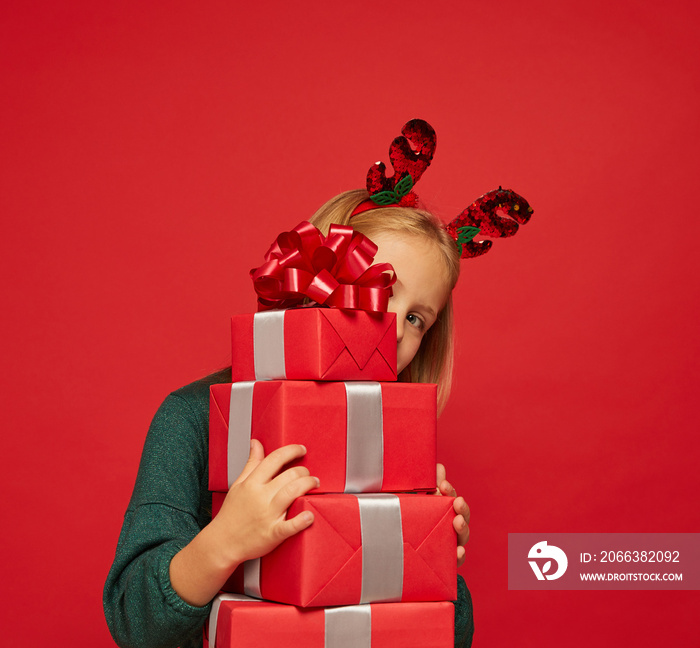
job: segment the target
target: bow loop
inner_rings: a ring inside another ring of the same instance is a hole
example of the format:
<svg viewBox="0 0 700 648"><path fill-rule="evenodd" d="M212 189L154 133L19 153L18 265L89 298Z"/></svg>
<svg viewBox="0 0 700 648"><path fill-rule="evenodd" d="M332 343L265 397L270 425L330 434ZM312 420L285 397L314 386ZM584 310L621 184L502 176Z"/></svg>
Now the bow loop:
<svg viewBox="0 0 700 648"><path fill-rule="evenodd" d="M386 313L395 277L393 267L387 263L372 265L378 247L369 239L349 226L332 225L326 237L308 221L303 221L291 231L280 234L265 255L265 262L258 268L251 270L251 275L258 298L258 311L276 308L287 308L301 305L307 300L331 307L345 309L356 309Z"/></svg>

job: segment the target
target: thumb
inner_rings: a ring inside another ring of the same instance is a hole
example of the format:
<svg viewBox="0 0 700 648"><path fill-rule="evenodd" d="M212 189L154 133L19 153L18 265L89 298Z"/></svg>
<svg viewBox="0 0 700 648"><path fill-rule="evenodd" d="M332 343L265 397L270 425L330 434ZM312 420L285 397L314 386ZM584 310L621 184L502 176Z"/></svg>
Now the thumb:
<svg viewBox="0 0 700 648"><path fill-rule="evenodd" d="M437 481L437 489L436 494L441 494L441 488L440 490L441 485L446 479L446 470L444 465L440 463L437 463L437 469L436 473Z"/></svg>
<svg viewBox="0 0 700 648"><path fill-rule="evenodd" d="M261 462L265 456L263 447L260 441L251 438L250 450L249 457L241 473L234 482L233 485L237 484L245 480Z"/></svg>

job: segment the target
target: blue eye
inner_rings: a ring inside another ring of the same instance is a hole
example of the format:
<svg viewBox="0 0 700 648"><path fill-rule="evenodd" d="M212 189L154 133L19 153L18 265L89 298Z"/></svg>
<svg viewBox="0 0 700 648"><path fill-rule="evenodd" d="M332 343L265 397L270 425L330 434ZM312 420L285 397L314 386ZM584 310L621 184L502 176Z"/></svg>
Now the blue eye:
<svg viewBox="0 0 700 648"><path fill-rule="evenodd" d="M421 318L414 314L407 314L406 320L413 326L421 330L424 328L424 323Z"/></svg>

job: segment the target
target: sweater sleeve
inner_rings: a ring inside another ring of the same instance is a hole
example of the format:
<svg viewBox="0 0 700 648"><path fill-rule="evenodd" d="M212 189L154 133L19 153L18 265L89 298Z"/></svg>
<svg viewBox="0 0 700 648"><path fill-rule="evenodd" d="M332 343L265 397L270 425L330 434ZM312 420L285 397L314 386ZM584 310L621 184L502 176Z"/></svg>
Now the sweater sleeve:
<svg viewBox="0 0 700 648"><path fill-rule="evenodd" d="M207 418L208 414L208 385L188 391L182 390L168 396L155 415L146 439L134 491L126 513L115 556L104 590L104 606L107 623L118 646L153 648L201 645L202 628L211 606L195 607L183 601L170 585L169 567L172 557L192 540L207 522L206 511L210 511L210 496L207 490L208 466Z"/></svg>
<svg viewBox="0 0 700 648"><path fill-rule="evenodd" d="M455 625L454 648L470 648L472 644L474 629L473 611L471 595L462 576L458 574L458 599L454 602L455 606Z"/></svg>

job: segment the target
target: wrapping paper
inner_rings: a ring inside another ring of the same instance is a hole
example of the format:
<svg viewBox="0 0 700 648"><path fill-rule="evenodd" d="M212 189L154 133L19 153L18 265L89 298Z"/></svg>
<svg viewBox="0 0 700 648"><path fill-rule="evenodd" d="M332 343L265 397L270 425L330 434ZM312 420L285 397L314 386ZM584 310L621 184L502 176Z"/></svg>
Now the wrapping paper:
<svg viewBox="0 0 700 648"><path fill-rule="evenodd" d="M450 602L402 603L387 603L335 608L318 608L308 609L252 599L241 595L220 595L214 602L209 623L205 631L209 648L325 648L396 648L452 648L454 640L454 605Z"/></svg>
<svg viewBox="0 0 700 648"><path fill-rule="evenodd" d="M253 383L220 384L210 387L209 488L214 491L226 491L245 465L251 436L261 441L266 453L288 443L301 443L307 447L307 454L297 463L306 466L320 481L321 486L314 493L328 492L431 491L435 489L436 442L436 386L431 384L286 381L260 381ZM374 391L381 403L375 408ZM230 420L232 401L234 418Z"/></svg>
<svg viewBox="0 0 700 648"><path fill-rule="evenodd" d="M322 308L300 308L283 311L268 311L261 313L236 316L232 317L232 381L283 379L292 380L326 380L330 381L359 380L396 381L397 353L395 314Z"/></svg>
<svg viewBox="0 0 700 648"><path fill-rule="evenodd" d="M457 595L456 551L456 535L453 528L453 498L419 494L372 495L327 494L299 497L290 508L287 516L292 517L304 510L313 511L315 518L313 524L305 530L288 539L267 555L239 566L223 590L257 596L268 600L305 607L355 605L360 603L455 600ZM361 506L382 497L381 504L399 501L399 514L364 515ZM213 513L219 512L225 494L213 493Z"/></svg>

